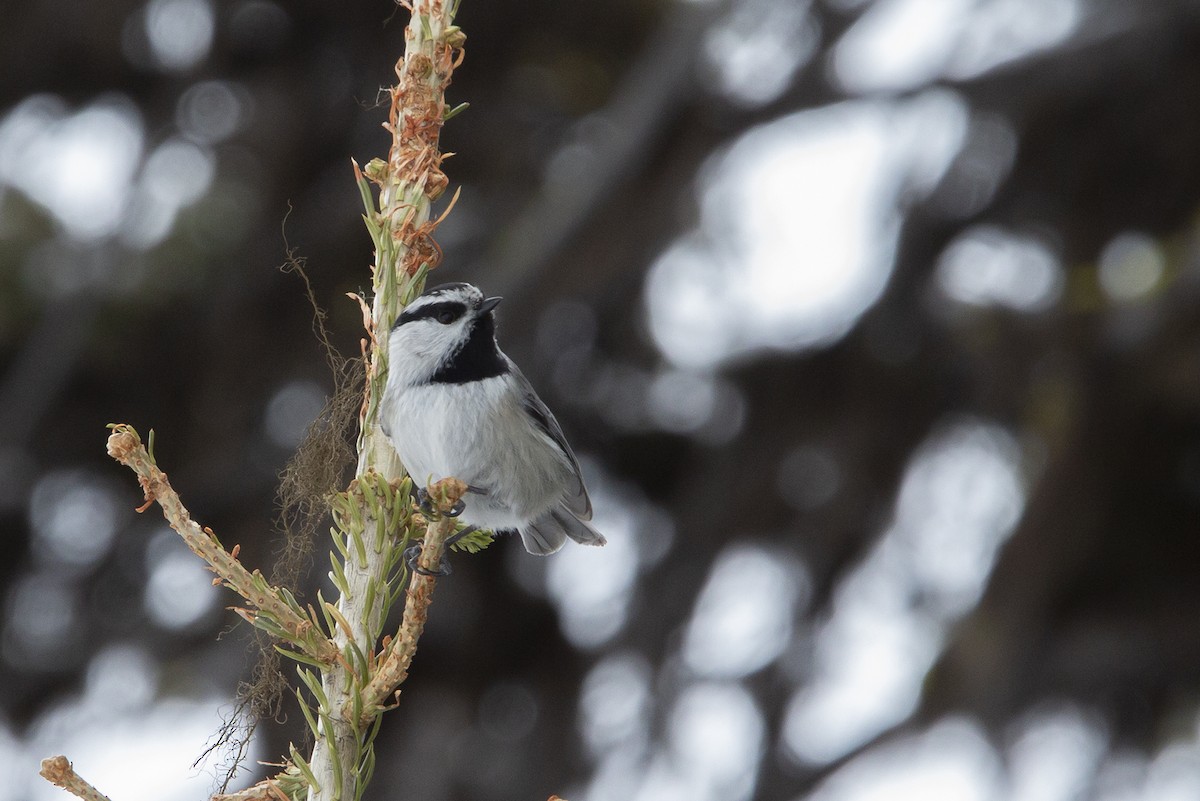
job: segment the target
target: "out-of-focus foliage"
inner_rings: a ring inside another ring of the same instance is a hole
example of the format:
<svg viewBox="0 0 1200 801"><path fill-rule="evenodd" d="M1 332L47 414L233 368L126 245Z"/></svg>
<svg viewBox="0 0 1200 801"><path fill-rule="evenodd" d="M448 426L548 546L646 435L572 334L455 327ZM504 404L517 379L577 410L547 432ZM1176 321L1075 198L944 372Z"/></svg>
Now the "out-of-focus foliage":
<svg viewBox="0 0 1200 801"><path fill-rule="evenodd" d="M499 337L561 419L584 462L608 545L534 560L511 542L453 557L400 707L381 734L374 797L638 799L1031 799L1196 797L1200 657L1200 117L1200 6L1186 0L773 0L463 1L459 20L469 39L449 99L472 104L445 127L446 170L463 195L439 231L444 275L506 296ZM67 4L30 0L4 8L0 45L0 511L5 551L0 625L0 799L34 797L32 760L60 750L114 799L199 797L209 780L179 786L248 665L244 630L216 639L232 622L208 576L154 514L137 517L138 490L103 454L104 424L117 419L158 431L157 457L195 515L254 566L270 563L277 475L333 384L300 281L276 270L290 247L303 256L338 348L359 352L360 312L343 294L367 286L370 252L348 159L378 156L387 143L377 98L401 49L402 21L390 4L184 0ZM299 719L264 729L256 755L272 759L302 735ZM308 598L324 569L319 545Z"/></svg>

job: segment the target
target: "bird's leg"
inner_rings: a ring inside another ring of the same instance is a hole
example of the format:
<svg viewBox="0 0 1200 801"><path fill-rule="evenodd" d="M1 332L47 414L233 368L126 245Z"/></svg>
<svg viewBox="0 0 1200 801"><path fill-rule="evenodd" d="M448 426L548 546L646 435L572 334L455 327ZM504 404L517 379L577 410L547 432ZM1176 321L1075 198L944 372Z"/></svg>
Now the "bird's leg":
<svg viewBox="0 0 1200 801"><path fill-rule="evenodd" d="M472 525L468 525L445 540L445 545L448 548L462 539L478 530L478 526Z"/></svg>
<svg viewBox="0 0 1200 801"><path fill-rule="evenodd" d="M417 541L404 550L404 556L406 563L412 572L417 574L441 577L450 575L452 571L447 558L449 548L462 539L477 531L478 527L474 525L468 525L446 539L444 545L447 550L443 552L438 570L429 570L420 566L417 561L423 544L422 540Z"/></svg>

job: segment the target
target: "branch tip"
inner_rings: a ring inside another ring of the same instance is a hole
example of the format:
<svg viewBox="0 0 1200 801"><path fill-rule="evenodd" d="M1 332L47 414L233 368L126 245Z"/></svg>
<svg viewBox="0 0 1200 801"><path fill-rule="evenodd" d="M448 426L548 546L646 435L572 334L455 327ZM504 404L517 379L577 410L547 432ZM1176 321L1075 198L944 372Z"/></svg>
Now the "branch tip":
<svg viewBox="0 0 1200 801"><path fill-rule="evenodd" d="M141 441L135 429L128 425L123 423L110 425L112 432L108 440L107 449L110 456L123 464L127 464L136 450L141 446Z"/></svg>
<svg viewBox="0 0 1200 801"><path fill-rule="evenodd" d="M57 755L42 760L39 774L53 784L70 792L85 801L110 801L110 799L81 777L75 772L71 763L65 755Z"/></svg>

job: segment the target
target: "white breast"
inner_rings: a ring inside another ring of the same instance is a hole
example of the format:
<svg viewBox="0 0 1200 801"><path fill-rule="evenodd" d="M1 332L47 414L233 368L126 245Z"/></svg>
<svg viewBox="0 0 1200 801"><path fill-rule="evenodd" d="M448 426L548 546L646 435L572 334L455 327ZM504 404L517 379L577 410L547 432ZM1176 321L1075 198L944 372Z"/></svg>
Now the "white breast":
<svg viewBox="0 0 1200 801"><path fill-rule="evenodd" d="M382 410L385 427L404 465L418 485L452 476L487 491L486 495L468 493L462 520L484 528L501 529L514 528L541 515L560 501L572 470L565 457L523 412L519 398L508 396L514 391L504 375L464 384L427 384L399 387L389 384Z"/></svg>

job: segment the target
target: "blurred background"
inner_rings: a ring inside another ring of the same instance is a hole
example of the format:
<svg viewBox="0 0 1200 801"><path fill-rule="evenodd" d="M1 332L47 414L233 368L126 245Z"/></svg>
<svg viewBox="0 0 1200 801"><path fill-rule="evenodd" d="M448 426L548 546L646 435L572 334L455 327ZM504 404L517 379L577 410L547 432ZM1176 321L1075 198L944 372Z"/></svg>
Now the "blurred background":
<svg viewBox="0 0 1200 801"><path fill-rule="evenodd" d="M500 338L562 421L583 462L608 546L533 559L512 539L452 561L399 709L385 722L370 799L669 801L1168 801L1200 798L1200 3L1108 0L463 0L459 20L469 39L448 100L472 106L445 127L446 171L463 196L438 233L447 258L434 280L468 280L502 296ZM401 50L406 13L386 3L4 0L0 51L0 800L66 798L35 776L37 759L61 752L115 801L198 799L214 788L220 759L193 767L252 668L251 636L155 509L139 516L137 482L103 453L109 421L157 430L157 455L194 515L257 567L274 555L277 477L333 386L300 279L277 270L290 246L304 259L338 349L357 355L361 315L344 294L369 287L370 245L349 163L385 153L379 95ZM251 759L273 760L305 735L294 708L286 723L261 727ZM307 598L321 582L326 546L319 544Z"/></svg>

